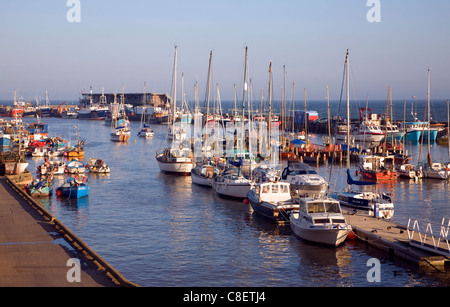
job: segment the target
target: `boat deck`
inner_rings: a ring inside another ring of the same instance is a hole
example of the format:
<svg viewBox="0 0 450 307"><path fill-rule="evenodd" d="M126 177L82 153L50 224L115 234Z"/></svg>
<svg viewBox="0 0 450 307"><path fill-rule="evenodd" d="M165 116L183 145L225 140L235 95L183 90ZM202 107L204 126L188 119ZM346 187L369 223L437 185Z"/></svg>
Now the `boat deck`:
<svg viewBox="0 0 450 307"><path fill-rule="evenodd" d="M129 282L103 260L67 228L53 217L43 208L19 189L23 184L17 185L5 177L0 177L0 287L101 287L134 286ZM75 272L73 263L69 259L78 259L81 263L79 271ZM79 282L75 278L80 276Z"/></svg>
<svg viewBox="0 0 450 307"><path fill-rule="evenodd" d="M355 211L343 208L344 217L346 217L347 223L351 224L353 231L356 235L357 239L365 242L387 253L390 257L399 258L413 264L415 264L422 268L439 269L448 264L450 260L450 256L444 256L429 252L410 245L406 226L400 225L392 221L382 219L378 219L367 215L367 213L362 211ZM443 248L445 243L441 242Z"/></svg>

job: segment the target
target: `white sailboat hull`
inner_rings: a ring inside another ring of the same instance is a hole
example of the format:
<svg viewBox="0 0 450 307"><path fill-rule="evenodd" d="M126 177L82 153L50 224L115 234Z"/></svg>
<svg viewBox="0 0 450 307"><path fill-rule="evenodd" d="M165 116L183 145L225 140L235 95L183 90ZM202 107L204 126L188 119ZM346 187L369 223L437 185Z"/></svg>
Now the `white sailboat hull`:
<svg viewBox="0 0 450 307"><path fill-rule="evenodd" d="M192 170L191 172L191 176L193 183L203 186L213 187L214 183L214 178L207 178L204 176L198 174Z"/></svg>
<svg viewBox="0 0 450 307"><path fill-rule="evenodd" d="M165 161L161 158L157 158L158 165L160 169L160 170L165 172L179 174L188 175L190 174L193 167L192 159L186 158L178 158L177 161Z"/></svg>
<svg viewBox="0 0 450 307"><path fill-rule="evenodd" d="M251 182L215 182L214 184L214 188L216 192L220 195L228 197L241 198L246 198L248 193L251 189Z"/></svg>

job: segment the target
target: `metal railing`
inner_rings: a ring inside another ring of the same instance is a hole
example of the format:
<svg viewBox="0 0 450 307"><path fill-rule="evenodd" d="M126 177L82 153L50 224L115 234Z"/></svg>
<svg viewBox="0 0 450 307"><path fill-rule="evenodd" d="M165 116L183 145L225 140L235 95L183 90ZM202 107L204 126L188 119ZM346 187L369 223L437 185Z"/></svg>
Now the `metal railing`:
<svg viewBox="0 0 450 307"><path fill-rule="evenodd" d="M445 218L442 219L441 224L426 221L417 219L413 219L409 218L407 226L407 232L410 245L425 250L445 256L450 256L450 244L449 240L450 224L450 220Z"/></svg>

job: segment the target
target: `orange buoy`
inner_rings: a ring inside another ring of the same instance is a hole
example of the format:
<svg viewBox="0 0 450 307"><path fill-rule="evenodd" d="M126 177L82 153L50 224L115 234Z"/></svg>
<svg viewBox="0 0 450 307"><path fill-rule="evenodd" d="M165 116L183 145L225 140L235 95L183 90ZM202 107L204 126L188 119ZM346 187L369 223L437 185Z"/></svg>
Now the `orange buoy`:
<svg viewBox="0 0 450 307"><path fill-rule="evenodd" d="M244 204L248 205L250 202L248 198L245 198L243 201Z"/></svg>
<svg viewBox="0 0 450 307"><path fill-rule="evenodd" d="M349 240L355 240L356 238L356 234L352 231L350 231L347 237Z"/></svg>

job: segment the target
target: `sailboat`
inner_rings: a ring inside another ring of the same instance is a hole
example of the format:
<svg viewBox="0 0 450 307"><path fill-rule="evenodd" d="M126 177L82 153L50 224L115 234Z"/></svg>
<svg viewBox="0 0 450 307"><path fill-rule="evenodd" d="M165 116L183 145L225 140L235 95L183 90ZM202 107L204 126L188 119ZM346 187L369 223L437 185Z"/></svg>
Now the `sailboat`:
<svg viewBox="0 0 450 307"><path fill-rule="evenodd" d="M143 100L144 100L141 117L141 121L139 130L138 135L140 137L146 137L144 138L153 137L154 135L154 133L152 129L149 125L146 124L146 100L147 102L146 93L146 82L144 85L144 96Z"/></svg>
<svg viewBox="0 0 450 307"><path fill-rule="evenodd" d="M125 113L124 106L124 92L122 93L121 102L118 108L117 106L116 95L114 93L114 104L112 116L111 126L111 130L110 135L111 141L120 142L127 142L130 136L130 123Z"/></svg>
<svg viewBox="0 0 450 307"><path fill-rule="evenodd" d="M182 123L178 123L175 126L176 104L176 96L177 88L176 84L177 78L177 46L175 46L174 67L174 85L173 108L172 128L174 132L171 147L167 147L157 150L156 155L156 159L160 170L165 172L183 175L189 175L193 167L193 154L190 145L190 139L187 127Z"/></svg>
<svg viewBox="0 0 450 307"><path fill-rule="evenodd" d="M351 190L351 185L361 186L376 185L376 182L354 181L350 174L350 151L347 151L347 178L348 190L331 194L330 196L338 200L342 206L369 211L374 217L388 219L392 218L394 213L394 206L389 196L373 192ZM346 69L347 87L347 118L350 118L349 103L349 51L347 50L345 65ZM350 124L347 120L347 147L350 143Z"/></svg>
<svg viewBox="0 0 450 307"><path fill-rule="evenodd" d="M429 178L442 179L446 180L450 178L450 163L446 163L434 162L432 161L431 152L430 148L432 148L430 144L432 136L430 132L427 133L428 145L428 149L427 162L419 164L422 168L423 176L425 178ZM427 105L428 127L428 131L430 131L430 69L428 69L428 76L427 99ZM422 135L422 140L424 138ZM420 161L420 154L419 159Z"/></svg>
<svg viewBox="0 0 450 307"><path fill-rule="evenodd" d="M209 130L205 135L205 145L203 145L202 130L203 119L203 114L200 113L197 104L197 85L195 89L196 104L194 116L194 150L198 152L199 155L201 151L201 160L196 163L195 167L191 170L191 174L192 182L200 186L213 187L215 181L215 177L221 173L216 166L210 160L206 155L206 146L208 146ZM210 85L211 77L212 50L210 54L208 76L207 97L206 95L207 114L206 119L208 118L209 114ZM209 121L205 121L206 129Z"/></svg>
<svg viewBox="0 0 450 307"><path fill-rule="evenodd" d="M219 176L215 178L214 189L218 195L237 198L246 198L248 193L252 187L252 181L244 176L241 171L243 163L242 158L237 162L230 161L237 168L228 168ZM244 121L236 123L238 146L238 150L243 151L245 137L244 136ZM248 83L247 80L248 54L248 48L246 46L245 51L244 85L243 92L243 105L242 118L244 118L245 101Z"/></svg>

